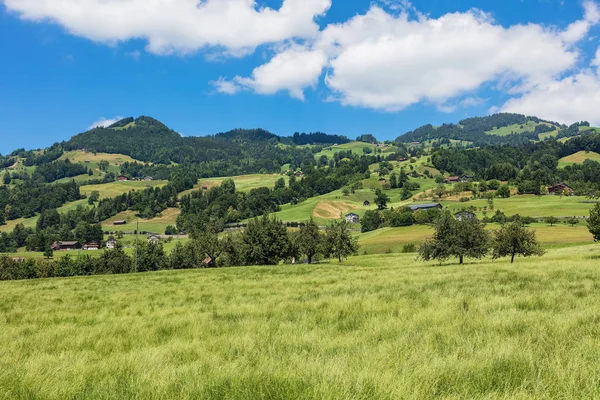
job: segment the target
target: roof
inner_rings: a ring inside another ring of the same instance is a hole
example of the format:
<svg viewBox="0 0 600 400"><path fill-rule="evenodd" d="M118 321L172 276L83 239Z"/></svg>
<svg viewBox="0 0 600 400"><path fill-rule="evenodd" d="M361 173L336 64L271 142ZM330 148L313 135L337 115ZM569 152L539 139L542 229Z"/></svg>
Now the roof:
<svg viewBox="0 0 600 400"><path fill-rule="evenodd" d="M63 246L72 246L77 245L80 243L76 241L60 241L56 244Z"/></svg>
<svg viewBox="0 0 600 400"><path fill-rule="evenodd" d="M437 208L441 207L441 204L437 203L428 203L430 204L426 204L412 205L408 207L413 211L424 209L428 209Z"/></svg>
<svg viewBox="0 0 600 400"><path fill-rule="evenodd" d="M356 216L354 217L359 217L359 215L354 213L350 213L345 216L347 217L352 217Z"/></svg>

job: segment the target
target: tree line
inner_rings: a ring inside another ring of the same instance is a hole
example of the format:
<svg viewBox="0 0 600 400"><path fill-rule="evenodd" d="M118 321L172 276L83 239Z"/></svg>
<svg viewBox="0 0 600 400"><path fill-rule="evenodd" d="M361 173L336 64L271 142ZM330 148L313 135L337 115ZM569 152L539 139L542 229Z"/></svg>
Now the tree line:
<svg viewBox="0 0 600 400"><path fill-rule="evenodd" d="M264 265L277 265L283 262L291 262L305 258L309 264L317 259L332 258L341 262L349 256L357 253L358 245L350 230L350 226L344 221L332 221L323 233L313 221L309 221L296 232L289 232L279 219L265 215L250 221L246 229L241 233L228 235L222 238L211 227L193 236L191 240L184 244L178 242L170 255L165 252L162 244L139 243L135 256L129 256L121 246L103 252L98 258L85 253L74 258L68 254L55 260L15 260L6 256L0 256L0 280L9 280L127 273L177 269L210 268L233 266ZM48 257L52 257L52 252L47 252Z"/></svg>

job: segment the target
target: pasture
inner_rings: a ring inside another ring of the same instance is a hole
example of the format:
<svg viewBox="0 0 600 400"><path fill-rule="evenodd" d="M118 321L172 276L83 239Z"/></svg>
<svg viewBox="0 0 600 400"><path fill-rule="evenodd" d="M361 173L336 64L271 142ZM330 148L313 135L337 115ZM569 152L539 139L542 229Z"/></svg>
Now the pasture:
<svg viewBox="0 0 600 400"><path fill-rule="evenodd" d="M570 165L578 164L582 164L586 160L590 160L600 162L600 154L592 151L589 152L585 151L580 151L569 156L561 158L559 161L559 167L564 167Z"/></svg>
<svg viewBox="0 0 600 400"><path fill-rule="evenodd" d="M386 255L354 257L342 264L333 264L179 271L117 276L102 276L0 283L0 335L6 345L0 347L0 397L15 399L113 398L194 399L341 399L456 398L517 399L596 398L600 381L597 373L599 322L596 305L600 302L600 275L597 270L600 245L551 250L543 259L522 260L511 266L507 260L440 265L414 262L414 255Z"/></svg>

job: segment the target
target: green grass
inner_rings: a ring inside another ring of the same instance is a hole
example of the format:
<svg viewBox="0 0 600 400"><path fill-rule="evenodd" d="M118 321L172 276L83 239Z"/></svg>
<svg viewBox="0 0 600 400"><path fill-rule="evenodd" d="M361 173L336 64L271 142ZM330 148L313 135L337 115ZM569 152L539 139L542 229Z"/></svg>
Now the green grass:
<svg viewBox="0 0 600 400"><path fill-rule="evenodd" d="M92 185L81 186L81 193L89 195L94 191L98 191L100 194L100 198L112 198L129 192L132 190L143 190L149 187L163 187L169 182L165 181L125 181L121 182L117 181L111 183Z"/></svg>
<svg viewBox="0 0 600 400"><path fill-rule="evenodd" d="M374 144L353 141L348 143L335 146L326 147L323 151L315 154L315 158L318 159L324 155L331 159L333 159L335 153L342 151L352 151L353 154L359 155L364 155L364 148L370 148L372 151L371 155L377 155L376 150L381 149L383 154L387 154L395 152L398 149L394 146L381 145L379 148Z"/></svg>
<svg viewBox="0 0 600 400"><path fill-rule="evenodd" d="M0 332L4 345L0 347L0 398L81 399L85 398L292 399L393 399L405 398L492 399L570 399L597 398L599 381L597 375L600 278L597 269L600 246L593 245L552 251L542 259L520 260L512 266L505 260L443 266L414 262L414 255L353 257L343 265L261 267L167 272L120 276L104 276L0 283Z"/></svg>
<svg viewBox="0 0 600 400"><path fill-rule="evenodd" d="M433 233L433 229L429 226L425 225L415 225L410 227L388 228L383 228L372 232L357 234L361 246L360 253L372 254L401 253L405 245L410 244L420 245L427 239L432 237ZM541 223L537 223L529 226L529 228L535 230L539 241L544 248L550 248L567 247L577 245L593 243L593 238L586 226L583 224L573 227L563 224L559 224L552 227L547 224ZM490 224L486 226L488 230L498 229L500 225L494 224Z"/></svg>
<svg viewBox="0 0 600 400"><path fill-rule="evenodd" d="M586 160L590 160L600 162L600 154L593 152L581 151L560 159L559 162L559 169L569 165L582 164Z"/></svg>
<svg viewBox="0 0 600 400"><path fill-rule="evenodd" d="M181 193L180 197L201 189L204 185L209 189L213 187L220 186L223 181L227 179L233 179L235 183L237 191L247 192L253 189L264 187L273 188L277 180L284 178L287 186L289 178L286 175L278 174L251 174L245 175L231 177L211 178L207 178L199 180L199 183L192 189Z"/></svg>
<svg viewBox="0 0 600 400"><path fill-rule="evenodd" d="M575 196L569 197L548 195L546 196L524 195L516 195L506 199L494 199L494 204L495 210L488 210L487 215L491 218L497 209L503 212L507 215L513 215L518 214L522 216L539 217L546 217L550 216L561 217L569 217L574 216L581 217L589 215L589 210L594 207L594 203L590 203L585 197L579 197ZM480 199L463 203L456 201L443 201L442 204L451 210L456 211L473 206L479 209L488 206L487 200ZM478 212L479 217L484 213Z"/></svg>

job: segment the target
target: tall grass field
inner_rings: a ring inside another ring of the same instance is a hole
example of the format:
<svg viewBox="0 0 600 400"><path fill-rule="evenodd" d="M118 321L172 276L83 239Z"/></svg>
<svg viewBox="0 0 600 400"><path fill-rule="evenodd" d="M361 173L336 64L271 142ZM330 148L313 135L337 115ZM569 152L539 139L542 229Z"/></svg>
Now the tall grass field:
<svg viewBox="0 0 600 400"><path fill-rule="evenodd" d="M362 256L337 264L199 270L0 283L0 399L113 399L117 398L190 399L590 399L600 396L599 358L600 245L589 245L551 250L543 259L519 260L512 266L507 260L442 265L417 262L414 254Z"/></svg>

